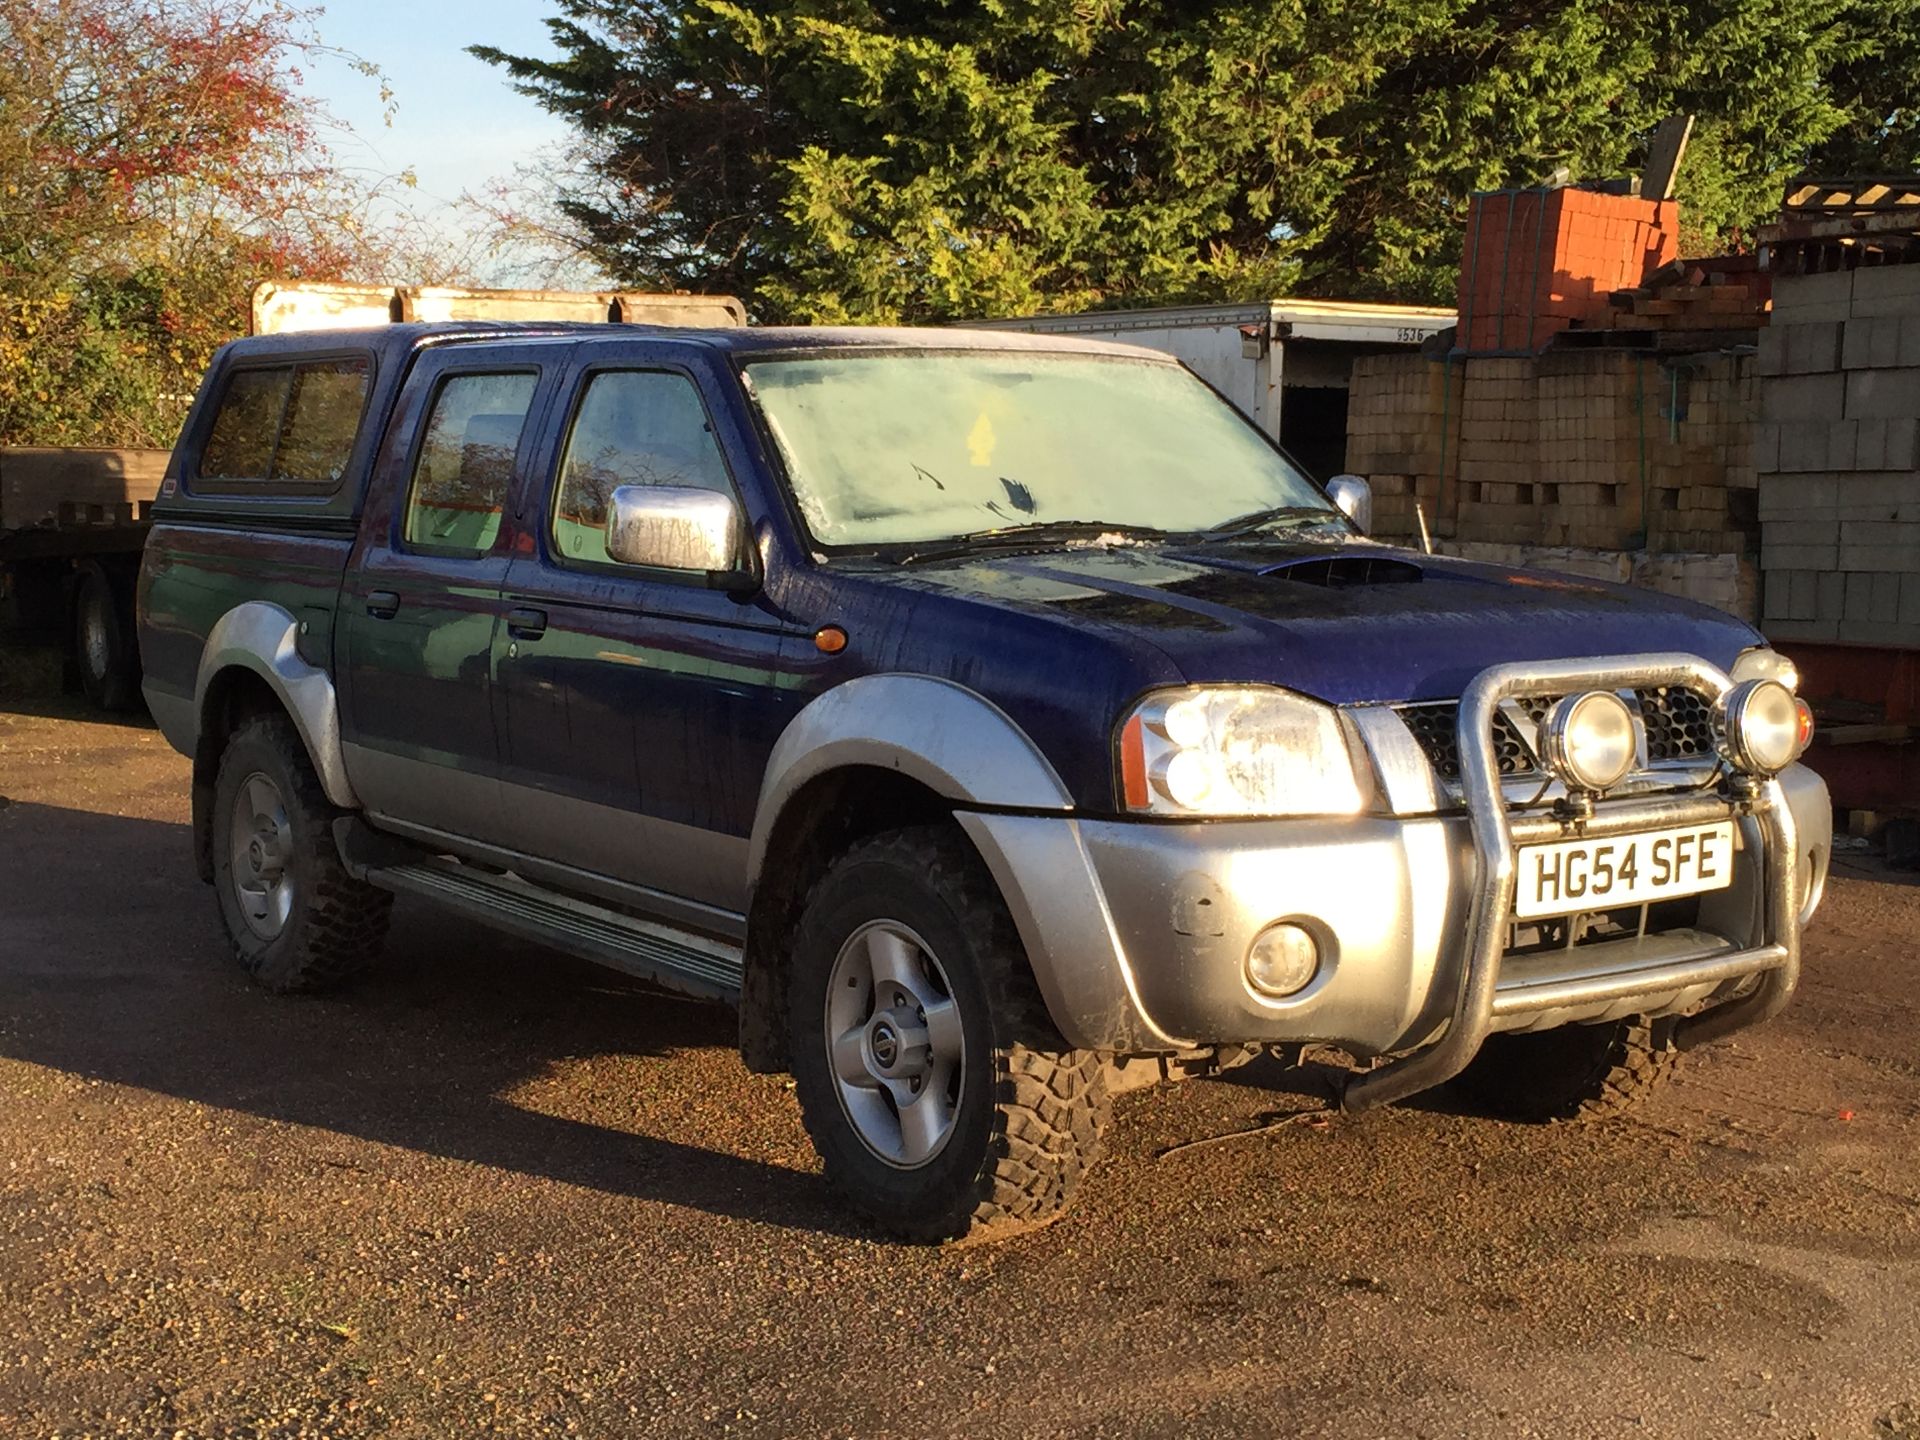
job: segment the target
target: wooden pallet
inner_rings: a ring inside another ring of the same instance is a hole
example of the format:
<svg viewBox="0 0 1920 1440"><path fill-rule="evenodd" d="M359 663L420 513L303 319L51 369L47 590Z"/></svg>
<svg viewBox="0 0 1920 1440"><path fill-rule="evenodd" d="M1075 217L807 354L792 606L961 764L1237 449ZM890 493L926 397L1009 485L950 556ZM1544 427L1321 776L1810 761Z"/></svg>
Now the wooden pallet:
<svg viewBox="0 0 1920 1440"><path fill-rule="evenodd" d="M1920 216L1920 176L1908 174L1830 178L1804 177L1788 183L1782 203L1783 220L1862 215L1907 210Z"/></svg>

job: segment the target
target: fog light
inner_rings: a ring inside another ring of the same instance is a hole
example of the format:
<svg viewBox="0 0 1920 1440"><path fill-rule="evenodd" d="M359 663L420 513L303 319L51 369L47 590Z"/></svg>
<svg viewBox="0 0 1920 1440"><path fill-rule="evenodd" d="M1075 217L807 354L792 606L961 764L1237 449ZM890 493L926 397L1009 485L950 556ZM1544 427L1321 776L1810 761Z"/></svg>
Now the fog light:
<svg viewBox="0 0 1920 1440"><path fill-rule="evenodd" d="M1279 998L1293 995L1306 987L1317 973L1320 961L1318 944L1308 930L1295 924L1282 923L1269 926L1255 938L1247 953L1245 966L1248 982L1258 994Z"/></svg>
<svg viewBox="0 0 1920 1440"><path fill-rule="evenodd" d="M1549 769L1572 789L1597 792L1611 788L1627 775L1637 759L1637 744L1632 713L1618 695L1607 691L1592 691L1558 701L1540 729L1541 757Z"/></svg>
<svg viewBox="0 0 1920 1440"><path fill-rule="evenodd" d="M1793 761L1802 750L1803 717L1795 696L1776 680L1757 679L1740 682L1726 693L1718 712L1721 744L1728 759L1741 771L1764 776L1773 776ZM1810 724L1805 733L1811 738Z"/></svg>

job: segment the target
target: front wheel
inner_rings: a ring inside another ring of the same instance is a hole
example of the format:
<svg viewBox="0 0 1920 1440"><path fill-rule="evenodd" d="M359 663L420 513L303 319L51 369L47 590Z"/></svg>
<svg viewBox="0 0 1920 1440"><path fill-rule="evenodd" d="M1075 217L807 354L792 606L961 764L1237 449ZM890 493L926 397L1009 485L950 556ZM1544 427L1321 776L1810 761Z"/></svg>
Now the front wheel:
<svg viewBox="0 0 1920 1440"><path fill-rule="evenodd" d="M922 1242L1030 1228L1057 1217L1098 1155L1108 1111L1104 1067L1093 1052L1068 1049L1045 1013L1010 915L981 863L961 836L947 828L896 831L860 844L836 862L808 900L792 959L789 1000L791 1055L803 1116L831 1184L857 1208L893 1233Z"/></svg>
<svg viewBox="0 0 1920 1440"><path fill-rule="evenodd" d="M261 985L276 992L317 991L335 986L370 965L378 957L391 910L391 895L352 877L341 863L330 827L339 812L328 801L297 732L283 715L262 715L245 722L230 738L219 762L213 813L214 886L221 916L237 961Z"/></svg>
<svg viewBox="0 0 1920 1440"><path fill-rule="evenodd" d="M1587 1121L1611 1118L1637 1106L1670 1077L1679 1062L1673 1038L1676 1021L1672 1017L1654 1020L1636 1016L1612 1022L1567 1025L1539 1032L1494 1034L1452 1085L1472 1106L1505 1118L1530 1122Z"/></svg>

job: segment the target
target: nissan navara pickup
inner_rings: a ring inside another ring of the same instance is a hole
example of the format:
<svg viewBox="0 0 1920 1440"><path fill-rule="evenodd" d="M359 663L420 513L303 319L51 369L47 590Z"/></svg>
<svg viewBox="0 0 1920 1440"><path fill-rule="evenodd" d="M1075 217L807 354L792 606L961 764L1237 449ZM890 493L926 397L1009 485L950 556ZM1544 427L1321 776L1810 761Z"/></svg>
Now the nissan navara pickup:
<svg viewBox="0 0 1920 1440"><path fill-rule="evenodd" d="M164 480L138 590L145 696L169 741L192 760L193 850L239 964L271 991L330 987L376 960L395 893L425 897L499 929L739 1008L739 1048L753 1070L788 1071L828 1179L851 1205L901 1236L931 1241L1040 1223L1060 1213L1098 1153L1114 1093L1272 1053L1343 1057L1341 1106L1358 1111L1450 1081L1474 1106L1533 1120L1601 1115L1639 1098L1685 1049L1772 1017L1792 995L1832 844L1826 790L1798 761L1812 728L1790 664L1732 616L1641 590L1406 551L1367 540L1364 481L1314 482L1222 397L1164 356L1116 345L975 331L411 325L238 340L211 365Z"/></svg>

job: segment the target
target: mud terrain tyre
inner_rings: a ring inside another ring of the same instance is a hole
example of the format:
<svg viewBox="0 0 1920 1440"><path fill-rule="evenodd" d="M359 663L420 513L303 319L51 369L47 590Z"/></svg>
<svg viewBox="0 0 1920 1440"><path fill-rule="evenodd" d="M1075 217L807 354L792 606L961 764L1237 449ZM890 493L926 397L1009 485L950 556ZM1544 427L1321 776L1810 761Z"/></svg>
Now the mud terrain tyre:
<svg viewBox="0 0 1920 1440"><path fill-rule="evenodd" d="M1536 1123L1604 1120L1637 1106L1672 1075L1679 1058L1672 1040L1676 1020L1635 1017L1593 1025L1572 1024L1541 1032L1491 1035L1472 1063L1451 1084L1475 1109L1507 1119Z"/></svg>
<svg viewBox="0 0 1920 1440"><path fill-rule="evenodd" d="M833 1188L887 1232L919 1243L984 1237L1037 1227L1059 1216L1099 1153L1109 1109L1104 1066L1094 1052L1069 1049L1046 1014L1012 919L978 856L958 832L942 826L894 831L857 844L837 860L811 894L798 929L789 975L790 1052L803 1118Z"/></svg>
<svg viewBox="0 0 1920 1440"><path fill-rule="evenodd" d="M235 958L257 983L276 993L311 992L333 988L372 964L379 954L391 911L391 895L350 876L340 862L330 824L341 812L329 803L297 732L283 715L264 715L246 721L232 734L221 757L215 788L212 843L215 894Z"/></svg>

